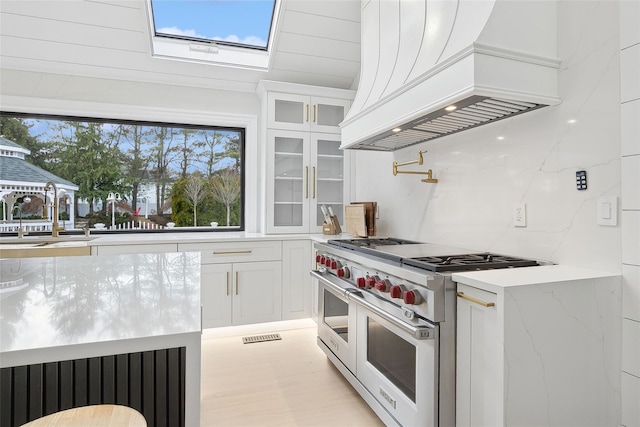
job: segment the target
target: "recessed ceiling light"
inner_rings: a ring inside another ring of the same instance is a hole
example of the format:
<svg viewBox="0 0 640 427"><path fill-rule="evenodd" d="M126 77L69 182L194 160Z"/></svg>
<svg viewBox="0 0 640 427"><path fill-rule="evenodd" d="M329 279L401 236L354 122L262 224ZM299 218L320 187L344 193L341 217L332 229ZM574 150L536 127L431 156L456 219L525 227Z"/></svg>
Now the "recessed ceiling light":
<svg viewBox="0 0 640 427"><path fill-rule="evenodd" d="M567 120L567 123L569 124L573 124L577 122L577 120L575 119L571 119Z"/></svg>
<svg viewBox="0 0 640 427"><path fill-rule="evenodd" d="M497 139L499 140L503 140L506 138L503 136L498 136Z"/></svg>
<svg viewBox="0 0 640 427"><path fill-rule="evenodd" d="M393 130L391 131L396 133L401 131L403 129L399 128L398 128L391 129Z"/></svg>
<svg viewBox="0 0 640 427"><path fill-rule="evenodd" d="M450 112L455 110L458 108L454 105L450 105L445 108L445 110Z"/></svg>

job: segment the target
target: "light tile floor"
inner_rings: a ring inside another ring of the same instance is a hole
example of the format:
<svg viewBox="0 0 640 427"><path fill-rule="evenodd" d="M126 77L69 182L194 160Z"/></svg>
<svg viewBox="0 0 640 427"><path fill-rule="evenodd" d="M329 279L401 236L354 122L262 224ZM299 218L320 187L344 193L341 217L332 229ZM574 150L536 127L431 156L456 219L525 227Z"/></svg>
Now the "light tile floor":
<svg viewBox="0 0 640 427"><path fill-rule="evenodd" d="M202 357L201 427L230 427L275 426L363 426L372 427L384 425L316 345L316 328L312 320L304 320L237 327L210 329L203 332ZM247 344L243 344L241 337L279 332L283 340Z"/></svg>

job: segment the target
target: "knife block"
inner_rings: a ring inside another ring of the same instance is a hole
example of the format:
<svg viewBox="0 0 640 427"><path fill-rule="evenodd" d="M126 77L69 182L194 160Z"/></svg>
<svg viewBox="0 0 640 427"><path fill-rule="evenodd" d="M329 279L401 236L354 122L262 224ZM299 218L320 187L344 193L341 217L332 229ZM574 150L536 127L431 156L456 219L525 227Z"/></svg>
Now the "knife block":
<svg viewBox="0 0 640 427"><path fill-rule="evenodd" d="M331 216L331 223L327 223L326 221L323 221L323 234L328 235L333 235L340 234L341 232L341 228L339 222L335 216Z"/></svg>

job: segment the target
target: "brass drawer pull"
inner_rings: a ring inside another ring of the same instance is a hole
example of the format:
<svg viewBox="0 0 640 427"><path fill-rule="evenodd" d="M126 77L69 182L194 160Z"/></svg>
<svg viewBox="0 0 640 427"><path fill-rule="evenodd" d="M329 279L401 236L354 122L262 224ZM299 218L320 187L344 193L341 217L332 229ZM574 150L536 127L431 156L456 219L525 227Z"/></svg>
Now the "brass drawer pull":
<svg viewBox="0 0 640 427"><path fill-rule="evenodd" d="M239 281L238 277L238 273L236 270L235 277L235 295L238 295Z"/></svg>
<svg viewBox="0 0 640 427"><path fill-rule="evenodd" d="M306 122L309 122L309 104L306 104Z"/></svg>
<svg viewBox="0 0 640 427"><path fill-rule="evenodd" d="M226 272L226 295L229 296L229 272Z"/></svg>
<svg viewBox="0 0 640 427"><path fill-rule="evenodd" d="M241 251L215 251L214 250L213 255L220 255L239 254L251 254L252 252L252 250L243 250Z"/></svg>
<svg viewBox="0 0 640 427"><path fill-rule="evenodd" d="M494 307L496 303L490 302L485 302L483 301L470 296L465 295L463 292L457 292L457 296L461 298L469 301L482 306L485 307Z"/></svg>

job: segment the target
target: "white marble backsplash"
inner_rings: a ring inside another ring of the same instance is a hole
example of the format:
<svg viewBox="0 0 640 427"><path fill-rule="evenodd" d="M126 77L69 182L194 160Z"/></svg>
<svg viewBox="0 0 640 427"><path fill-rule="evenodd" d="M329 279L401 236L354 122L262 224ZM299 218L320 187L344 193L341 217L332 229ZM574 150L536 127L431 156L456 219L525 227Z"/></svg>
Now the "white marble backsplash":
<svg viewBox="0 0 640 427"><path fill-rule="evenodd" d="M621 197L620 148L620 112L618 10L616 2L559 2L558 54L562 62L559 78L560 105L539 110L391 153L355 151L356 179L354 200L379 202L378 235L399 237L478 250L485 250L616 272L620 271L621 249L620 227L597 225L597 199L602 196ZM438 184L422 184L420 175L392 175L392 162L416 161L418 150L426 150L423 166L405 166L404 170L432 170ZM527 227L513 227L513 208L516 203L526 203ZM578 191L575 184L575 172L587 170L588 190Z"/></svg>

